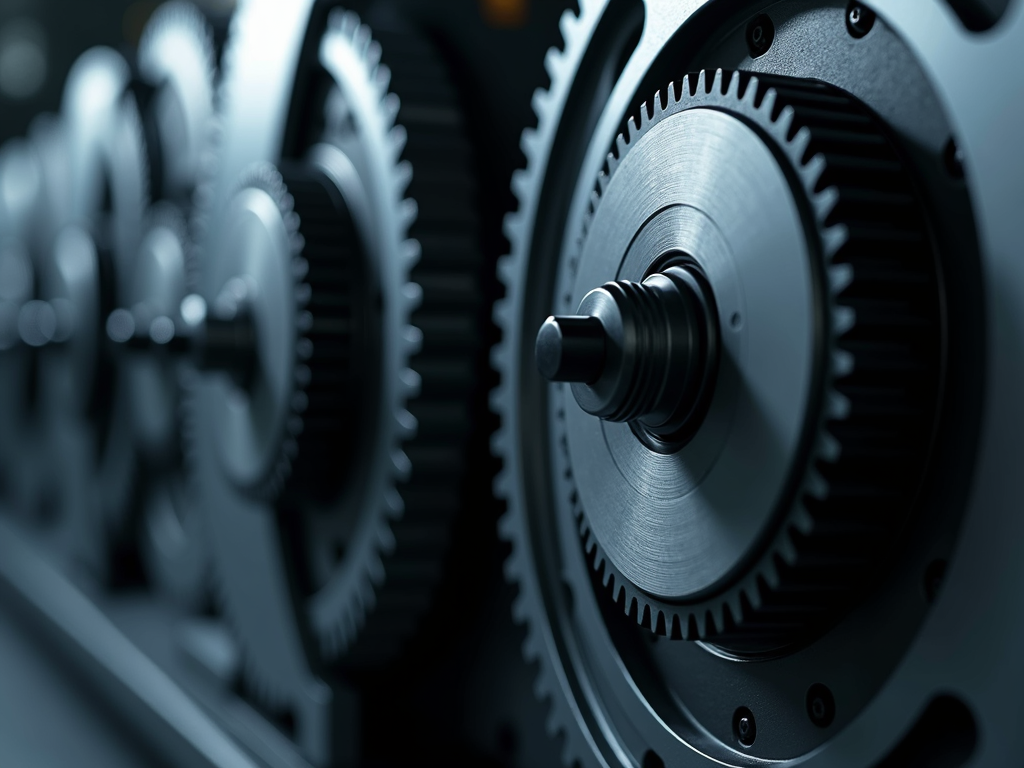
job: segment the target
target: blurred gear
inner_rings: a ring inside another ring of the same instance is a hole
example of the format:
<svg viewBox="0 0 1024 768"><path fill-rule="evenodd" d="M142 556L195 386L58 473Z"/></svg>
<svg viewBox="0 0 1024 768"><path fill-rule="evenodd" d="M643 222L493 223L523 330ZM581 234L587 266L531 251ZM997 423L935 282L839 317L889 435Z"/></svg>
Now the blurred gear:
<svg viewBox="0 0 1024 768"><path fill-rule="evenodd" d="M472 174L455 94L431 45L406 28L385 29L375 40L354 14L335 9L323 18L307 7L284 10L254 1L240 9L225 55L220 168L206 196L200 290L211 318L228 327L237 349L211 363L224 373L205 378L194 399L191 456L210 516L218 578L227 614L244 649L249 686L266 702L296 711L299 740L308 755L325 755L325 739L310 732L327 700L314 675L377 665L396 653L426 605L439 575L448 524L458 508L476 376L471 362L483 351L476 327L478 268ZM308 72L295 70L303 46L312 51ZM258 62L273 59L276 73L269 83Z"/></svg>
<svg viewBox="0 0 1024 768"><path fill-rule="evenodd" d="M109 546L125 539L135 483L136 464L129 421L128 401L104 332L104 320L124 292L140 237L148 196L148 176L144 131L136 100L129 90L130 70L123 57L109 49L95 47L81 56L68 76L62 108L69 143L68 210L64 228L42 268L41 293L53 311L56 331L41 353L42 400L53 459L68 470L55 480L56 514L61 535L68 535L75 551L102 574L109 574ZM90 534L74 534L80 525Z"/></svg>
<svg viewBox="0 0 1024 768"><path fill-rule="evenodd" d="M137 66L141 80L154 90L147 112L147 136L150 149L154 197L189 203L208 157L213 132L216 61L212 28L204 15L191 3L175 0L161 5L149 20L139 43Z"/></svg>
<svg viewBox="0 0 1024 768"><path fill-rule="evenodd" d="M940 654L966 611L982 621L964 589L922 590L937 566L957 556L982 569L1000 534L958 544L958 529L1009 511L985 490L999 514L970 503L987 343L1014 345L986 334L982 281L1006 268L1009 230L989 219L984 229L1002 245L981 249L971 201L998 198L1019 183L998 162L975 166L991 154L972 85L945 64L953 52L998 69L1013 47L966 37L954 18L885 6L868 29L849 30L846 9L784 2L749 17L722 2L700 12L652 0L642 5L588 1L562 18L563 47L546 58L552 86L533 98L539 124L522 135L527 167L512 179L520 209L505 220L512 253L498 264L507 295L494 308L503 339L493 356L502 381L492 400L503 424L493 443L504 465L494 489L509 505L500 533L513 546L505 571L519 589L512 614L528 627L524 655L540 667L535 692L550 703L549 730L562 738L565 765L693 765L792 760L805 765L873 765L891 749L901 765L913 762L902 734L925 725L937 696L955 687L957 710L976 714L936 733L932 754L951 752L1014 701L1013 686L981 681L953 661L924 673L917 661L924 646ZM954 173L950 147L962 149L964 174ZM984 652L989 640L972 630L971 653ZM887 74L876 80L859 74L884 61Z"/></svg>
<svg viewBox="0 0 1024 768"><path fill-rule="evenodd" d="M137 59L139 79L135 90L149 93L143 115L155 200L133 272L132 284L122 309L114 311L122 319L129 313L133 337L144 331L149 341L146 354L129 351L120 357L131 401L133 433L143 462L141 545L146 572L157 587L187 607L202 607L209 598L208 553L202 520L185 467L183 410L193 372L182 366L170 343L183 300L197 288L193 236L188 218L192 213L192 201L203 167L209 163L215 127L214 106L215 55L212 29L202 13L189 3L175 1L161 5L148 22L141 39ZM108 336L112 332L114 315L108 321Z"/></svg>

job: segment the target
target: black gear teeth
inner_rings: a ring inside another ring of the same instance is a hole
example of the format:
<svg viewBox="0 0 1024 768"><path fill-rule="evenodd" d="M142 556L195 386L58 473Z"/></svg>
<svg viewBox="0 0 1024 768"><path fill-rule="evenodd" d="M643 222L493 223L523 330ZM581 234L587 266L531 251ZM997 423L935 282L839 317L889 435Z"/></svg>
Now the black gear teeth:
<svg viewBox="0 0 1024 768"><path fill-rule="evenodd" d="M714 100L716 107L745 112L786 154L803 186L817 227L829 308L826 381L817 436L808 459L803 484L786 523L754 569L730 590L702 607L664 603L644 594L613 569L575 500L583 547L597 580L620 608L643 628L670 637L730 644L770 645L788 642L807 625L827 620L836 599L843 600L851 588L850 574L880 554L878 542L897 534L917 487L899 480L920 475L927 446L913 434L931 435L939 350L927 340L939 330L935 269L926 228L910 182L890 144L866 110L840 91L824 84L720 70L686 77L640 107L639 120L631 116L597 179L578 245L582 244L602 195L626 153L651 126L679 110ZM503 454L502 436L495 437L496 450ZM496 493L508 494L499 477Z"/></svg>
<svg viewBox="0 0 1024 768"><path fill-rule="evenodd" d="M402 338L411 362L398 373L405 396L392 425L399 442L391 452L390 472L398 486L379 501L385 519L378 529L375 551L362 565L358 584L344 604L331 609L334 616L319 632L320 653L345 667L373 666L398 652L426 607L440 575L450 522L462 503L458 492L464 478L466 444L473 419L469 409L477 378L452 375L455 358L483 348L479 332L460 337L458 330L473 326L479 305L470 301L453 312L444 306L452 276L475 282L480 258L475 243L449 253L449 243L463 241L475 222L475 202L471 187L458 187L474 177L467 165L467 143L460 129L461 118L440 128L432 120L439 110L461 115L454 91L446 85L447 71L430 46L413 32L399 29L378 32L375 41L354 13L335 11L329 17L329 34L337 34L365 56L371 81L379 88L381 111L388 129L387 152L394 169L393 192L398 202L398 226L409 235L399 254L411 277L400 299L411 311L411 322ZM450 218L434 202L442 198L450 205L461 205L466 215ZM416 106L426 100L431 109ZM452 264L453 253L463 261Z"/></svg>

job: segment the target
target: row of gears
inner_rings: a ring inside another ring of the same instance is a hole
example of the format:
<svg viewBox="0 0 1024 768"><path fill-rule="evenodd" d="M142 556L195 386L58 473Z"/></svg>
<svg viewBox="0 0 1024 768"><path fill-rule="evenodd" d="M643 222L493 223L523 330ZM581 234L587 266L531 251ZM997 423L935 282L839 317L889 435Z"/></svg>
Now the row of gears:
<svg viewBox="0 0 1024 768"><path fill-rule="evenodd" d="M360 758L337 734L344 690L405 653L452 557L453 532L470 514L482 439L501 463L492 490L506 509L495 534L511 547L504 566L552 735L551 762L604 767L799 764L808 766L1005 765L1015 749L1024 619L992 609L983 591L1023 575L1015 551L1024 523L1013 508L1019 443L1024 274L1014 227L1024 195L1024 79L979 88L982 72L1008 72L1024 39L1024 4L776 2L766 7L720 1L584 0L561 18L562 43L544 61L551 82L533 96L537 122L520 140L527 165L511 179L519 207L504 219L509 252L494 264L480 204L480 160L488 151L445 43L383 2L363 15L313 0L240 2L222 52L201 12L174 0L154 13L132 62L110 49L91 49L72 68L59 117L43 118L0 153L0 479L7 506L70 564L115 587L124 558L137 556L153 589L188 612L220 611L240 648L247 696L294 719L296 745L317 766Z"/></svg>

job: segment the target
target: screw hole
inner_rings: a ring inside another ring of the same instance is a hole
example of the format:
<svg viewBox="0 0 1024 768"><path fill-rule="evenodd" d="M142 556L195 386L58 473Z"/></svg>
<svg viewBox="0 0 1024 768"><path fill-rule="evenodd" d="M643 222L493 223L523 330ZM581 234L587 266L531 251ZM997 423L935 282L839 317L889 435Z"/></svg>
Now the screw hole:
<svg viewBox="0 0 1024 768"><path fill-rule="evenodd" d="M849 4L846 14L846 21L848 32L855 38L861 38L867 35L873 26L876 16L874 12L859 3L854 2Z"/></svg>
<svg viewBox="0 0 1024 768"><path fill-rule="evenodd" d="M835 701L832 693L824 684L816 683L807 690L806 703L808 715L812 722L819 727L826 728L833 722L835 715Z"/></svg>
<svg viewBox="0 0 1024 768"><path fill-rule="evenodd" d="M756 737L756 725L754 717L751 711L746 707L738 707L734 714L733 721L733 728L734 734L737 740L742 746L747 747L751 746L754 742Z"/></svg>
<svg viewBox="0 0 1024 768"><path fill-rule="evenodd" d="M761 14L756 17L748 24L746 32L746 39L751 58L757 58L765 54L770 48L774 40L775 32L774 24L766 14Z"/></svg>

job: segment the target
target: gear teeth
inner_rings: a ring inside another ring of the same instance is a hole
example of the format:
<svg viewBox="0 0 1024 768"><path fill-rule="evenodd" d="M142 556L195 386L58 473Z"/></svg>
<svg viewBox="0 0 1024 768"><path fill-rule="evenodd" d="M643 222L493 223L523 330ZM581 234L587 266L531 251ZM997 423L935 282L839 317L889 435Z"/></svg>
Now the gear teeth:
<svg viewBox="0 0 1024 768"><path fill-rule="evenodd" d="M813 578L813 564L796 545L793 535L813 543L819 524L817 508L829 505L834 495L844 491L830 479L835 472L848 472L843 440L880 434L875 426L857 424L855 438L844 438L839 426L857 417L844 382L858 380L860 360L873 360L862 351L862 340L848 341L852 334L877 334L887 312L859 299L858 286L871 286L872 277L861 279L855 253L876 253L878 240L889 233L886 223L875 229L865 221L850 220L849 205L858 215L885 218L884 201L898 196L901 205L913 204L913 195L888 177L885 189L860 188L831 172L831 158L842 155L844 148L826 144L831 138L826 126L817 138L814 127L821 127L820 109L832 107L831 100L821 107L823 86L772 76L757 77L743 72L726 73L718 69L712 77L706 72L686 76L665 89L656 93L652 108L645 102L640 109L640 128L632 117L607 157L605 170L598 174L581 227L584 237L620 163L644 133L689 98L701 104L719 99L718 93L736 101L738 109L757 113L792 164L817 220L830 301L829 374L813 456L805 475L803 492L811 507L796 504L790 509L789 527L780 531L754 571L760 575L736 585L706 610L682 611L662 607L622 578L607 558L579 506L574 501L573 512L584 517L579 527L581 546L610 599L637 622L661 634L669 632L692 639L739 638L743 623L753 616L754 634L777 643L789 627L784 618L774 629L764 629L781 613L825 616L814 590L808 598L797 586L780 598L777 592L794 579ZM495 318L504 330L512 325L510 305L495 310ZM499 274L511 293L516 287L516 273L503 269ZM500 416L507 417L500 407L513 391L500 388L494 401ZM522 201L533 178L527 175L515 190ZM912 237L908 231L892 235L915 246L926 239ZM509 439L493 441L500 456L511 448ZM508 351L502 348L494 358L500 371ZM856 125L871 139L869 117ZM527 247L524 242L513 240L514 251ZM579 253L567 255L569 266L579 257ZM877 268L870 263L864 273L871 276ZM839 516L853 514L840 505ZM885 490L879 503L889 503ZM830 223L834 218L850 223ZM503 484L501 494L511 493ZM873 204L871 194L880 194Z"/></svg>
<svg viewBox="0 0 1024 768"><path fill-rule="evenodd" d="M825 257L827 261L833 264L833 270L839 265L834 265L834 257L849 240L849 231L845 225L838 224L827 227L822 233L823 251ZM851 267L848 274L851 282L853 278L853 272ZM848 267L850 265L841 265Z"/></svg>
<svg viewBox="0 0 1024 768"><path fill-rule="evenodd" d="M854 278L854 274L853 267L848 264L833 264L828 271L828 275L830 292L834 298L843 293L851 284ZM843 234L839 232L839 236L844 239Z"/></svg>
<svg viewBox="0 0 1024 768"><path fill-rule="evenodd" d="M537 162L539 151L539 137L536 129L527 127L521 135L519 146L528 164Z"/></svg>

